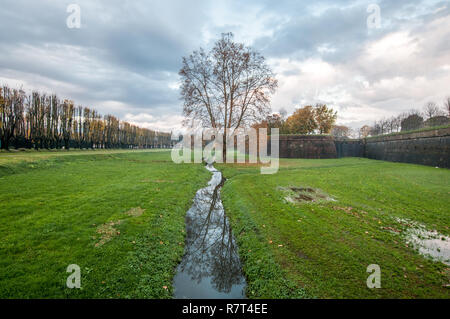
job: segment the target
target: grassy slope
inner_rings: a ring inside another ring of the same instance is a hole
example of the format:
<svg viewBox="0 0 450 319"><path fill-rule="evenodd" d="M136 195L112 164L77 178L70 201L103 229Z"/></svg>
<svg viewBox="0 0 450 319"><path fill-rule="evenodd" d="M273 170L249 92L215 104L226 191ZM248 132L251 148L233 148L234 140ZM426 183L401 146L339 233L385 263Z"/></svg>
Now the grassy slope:
<svg viewBox="0 0 450 319"><path fill-rule="evenodd" d="M206 184L210 174L199 165L176 165L172 163L168 152L84 151L70 152L47 152L0 154L0 291L0 298L48 298L84 297L93 298L127 297L144 298L170 298L172 294L171 282L174 270L183 253L184 241L184 219L196 190ZM121 224L114 227L121 233L102 246L95 247L101 236L96 232L99 225L121 219ZM70 264L78 264L81 268L81 290L66 288L66 267ZM124 213L135 207L146 209L142 216L132 217Z"/></svg>
<svg viewBox="0 0 450 319"><path fill-rule="evenodd" d="M400 235L387 231L381 227L402 228L393 217L403 217L424 223L428 227L449 236L450 215L449 211L450 171L423 166L370 160L359 158L346 158L334 160L303 160L291 159L281 160L281 169L276 175L261 175L256 167L219 165L227 180L223 189L223 200L226 211L231 220L248 280L248 296L255 298L301 297L338 298L409 298L450 297L450 290L442 286L449 283L450 269L444 265L427 260L405 244ZM283 201L284 194L277 186L307 186L321 189L336 198L337 202L294 205ZM368 289L366 285L366 267L370 264L380 264L382 289ZM350 213L339 208L353 207Z"/></svg>

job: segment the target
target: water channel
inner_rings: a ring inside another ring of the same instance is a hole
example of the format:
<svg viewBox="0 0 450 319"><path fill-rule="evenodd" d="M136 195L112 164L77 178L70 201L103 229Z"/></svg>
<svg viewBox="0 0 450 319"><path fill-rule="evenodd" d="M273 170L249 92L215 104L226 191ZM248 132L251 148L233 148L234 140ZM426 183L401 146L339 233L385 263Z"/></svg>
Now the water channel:
<svg viewBox="0 0 450 319"><path fill-rule="evenodd" d="M206 298L231 298L236 299L245 297L245 289L246 283L243 274L237 248L228 219L225 213L220 196L220 190L224 182L221 171L216 170L211 164L205 167L213 174L208 186L197 191L192 207L188 211L186 217L186 239L185 252L181 262L178 266L174 281L174 297L191 299Z"/></svg>

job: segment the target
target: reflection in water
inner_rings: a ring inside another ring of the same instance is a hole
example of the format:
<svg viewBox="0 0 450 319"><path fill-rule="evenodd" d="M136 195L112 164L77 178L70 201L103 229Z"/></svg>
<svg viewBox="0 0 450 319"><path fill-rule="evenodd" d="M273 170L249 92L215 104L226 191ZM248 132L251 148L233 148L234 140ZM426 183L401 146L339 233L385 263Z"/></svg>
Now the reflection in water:
<svg viewBox="0 0 450 319"><path fill-rule="evenodd" d="M208 186L197 191L193 205L187 213L186 222L186 228L187 232L185 253L174 278L174 298L244 298L245 282L242 272L236 245L232 235L231 229L222 204L219 191L223 183L222 174L213 167L208 165L207 167L213 174Z"/></svg>
<svg viewBox="0 0 450 319"><path fill-rule="evenodd" d="M405 232L405 237L406 243L412 245L420 254L433 260L442 262L448 266L450 266L450 237L442 234L434 230L430 230L424 225L409 219L396 218L397 222L408 227Z"/></svg>

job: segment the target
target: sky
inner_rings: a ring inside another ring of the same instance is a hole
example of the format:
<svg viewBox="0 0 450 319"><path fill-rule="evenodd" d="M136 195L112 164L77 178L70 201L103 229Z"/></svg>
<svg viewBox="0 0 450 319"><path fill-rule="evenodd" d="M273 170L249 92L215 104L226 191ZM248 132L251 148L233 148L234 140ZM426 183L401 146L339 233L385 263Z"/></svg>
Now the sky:
<svg viewBox="0 0 450 319"><path fill-rule="evenodd" d="M180 83L178 72L181 66L182 57L201 47L210 48L223 32L233 32L236 40L252 47L263 55L277 76L279 87L272 99L272 112L286 110L288 114L303 105L324 103L338 111L338 124L357 128L381 118L389 117L414 108L420 109L430 100L442 105L445 97L450 96L450 1L342 1L204 0L126 1L2 0L0 15L0 85L55 94L62 98L70 98L77 104L97 109L102 114L112 114L139 126L166 131L182 132L182 102L179 91ZM71 4L79 5L80 28L76 27Z"/></svg>

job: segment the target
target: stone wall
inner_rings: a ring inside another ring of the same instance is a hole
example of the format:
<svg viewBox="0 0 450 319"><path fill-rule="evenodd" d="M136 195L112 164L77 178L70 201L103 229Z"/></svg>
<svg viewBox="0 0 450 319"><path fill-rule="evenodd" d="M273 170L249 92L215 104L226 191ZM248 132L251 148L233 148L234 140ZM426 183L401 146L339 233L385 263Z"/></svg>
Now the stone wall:
<svg viewBox="0 0 450 319"><path fill-rule="evenodd" d="M431 130L427 131L369 138L360 140L335 140L330 136L292 135L280 135L280 150L279 157L284 158L327 158L350 157L366 157L372 159L419 164L446 168L450 168L450 128ZM270 141L268 147L270 150Z"/></svg>
<svg viewBox="0 0 450 319"><path fill-rule="evenodd" d="M357 140L339 139L335 139L334 141L336 149L337 155L337 157L364 157L364 152L365 148L363 140Z"/></svg>
<svg viewBox="0 0 450 319"><path fill-rule="evenodd" d="M389 136L383 136L365 139L365 152L364 157L372 159L419 164L439 167L450 168L450 128L431 130L422 132L402 134Z"/></svg>
<svg viewBox="0 0 450 319"><path fill-rule="evenodd" d="M316 159L325 158L337 158L336 147L333 138L329 136L295 135L280 135L279 140L279 156L282 158L307 158L311 159L318 158Z"/></svg>

